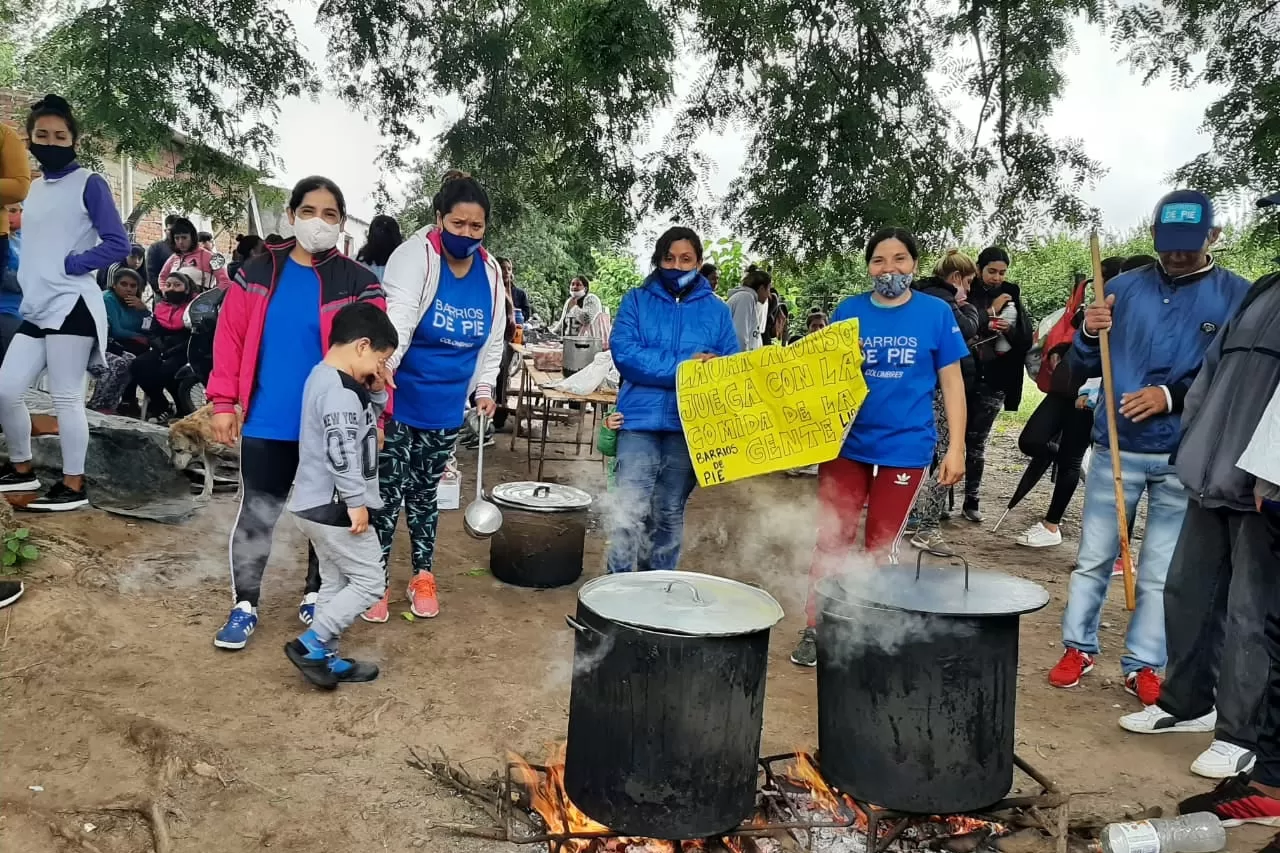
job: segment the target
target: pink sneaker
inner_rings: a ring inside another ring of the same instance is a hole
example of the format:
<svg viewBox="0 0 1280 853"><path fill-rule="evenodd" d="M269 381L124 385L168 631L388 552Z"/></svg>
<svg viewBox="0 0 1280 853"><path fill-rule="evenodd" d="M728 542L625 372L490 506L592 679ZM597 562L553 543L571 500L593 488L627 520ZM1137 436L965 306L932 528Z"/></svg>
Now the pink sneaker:
<svg viewBox="0 0 1280 853"><path fill-rule="evenodd" d="M410 610L415 616L423 618L432 618L438 615L440 611L436 584L433 573L427 572L420 572L415 574L408 587L408 594L410 602Z"/></svg>
<svg viewBox="0 0 1280 853"><path fill-rule="evenodd" d="M388 596L385 592L383 597L360 616L364 621L372 623L386 623L389 619L389 607Z"/></svg>

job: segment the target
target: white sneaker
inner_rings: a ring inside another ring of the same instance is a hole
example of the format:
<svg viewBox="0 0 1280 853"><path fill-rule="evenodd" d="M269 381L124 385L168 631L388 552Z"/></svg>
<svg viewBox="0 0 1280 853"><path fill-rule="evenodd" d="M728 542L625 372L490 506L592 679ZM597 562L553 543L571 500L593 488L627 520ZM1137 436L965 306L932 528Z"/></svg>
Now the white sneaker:
<svg viewBox="0 0 1280 853"><path fill-rule="evenodd" d="M1211 744L1191 765L1191 772L1200 776L1213 779L1226 779L1252 770L1257 760L1253 752L1237 745L1215 739Z"/></svg>
<svg viewBox="0 0 1280 853"><path fill-rule="evenodd" d="M1063 541L1061 531L1049 531L1042 522L1038 523L1021 534L1015 540L1018 545L1031 548L1043 548L1061 545Z"/></svg>
<svg viewBox="0 0 1280 853"><path fill-rule="evenodd" d="M1201 717L1190 720L1179 720L1166 712L1156 705L1148 705L1141 711L1126 715L1120 718L1119 723L1120 727L1130 732L1142 734L1167 733L1213 733L1216 725L1216 709Z"/></svg>

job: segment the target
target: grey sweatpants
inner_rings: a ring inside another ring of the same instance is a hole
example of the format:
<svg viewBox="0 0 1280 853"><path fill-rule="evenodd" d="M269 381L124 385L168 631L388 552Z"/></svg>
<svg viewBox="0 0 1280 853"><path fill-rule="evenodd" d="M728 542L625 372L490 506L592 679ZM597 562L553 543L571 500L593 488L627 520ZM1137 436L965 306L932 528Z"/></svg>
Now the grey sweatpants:
<svg viewBox="0 0 1280 853"><path fill-rule="evenodd" d="M371 527L361 534L352 534L348 528L314 522L295 515L295 521L312 544L318 558L321 583L311 628L320 639L327 643L341 635L360 615L381 598L386 589L386 578L382 565L381 548L377 534Z"/></svg>
<svg viewBox="0 0 1280 853"><path fill-rule="evenodd" d="M89 440L89 432L85 406L86 369L96 343L94 338L80 335L51 333L42 338L34 338L24 334L14 335L0 367L0 425L3 429L11 462L22 463L32 460L30 415L24 402L24 396L43 370L47 370L50 393L57 415L64 476L83 476Z"/></svg>
<svg viewBox="0 0 1280 853"><path fill-rule="evenodd" d="M1267 691L1273 664L1263 637L1268 620L1280 617L1280 582L1265 520L1257 513L1205 508L1192 499L1189 503L1165 583L1164 600L1168 661L1158 706L1178 719L1192 719L1208 713L1216 704L1218 712L1216 738L1255 751L1267 708Z"/></svg>

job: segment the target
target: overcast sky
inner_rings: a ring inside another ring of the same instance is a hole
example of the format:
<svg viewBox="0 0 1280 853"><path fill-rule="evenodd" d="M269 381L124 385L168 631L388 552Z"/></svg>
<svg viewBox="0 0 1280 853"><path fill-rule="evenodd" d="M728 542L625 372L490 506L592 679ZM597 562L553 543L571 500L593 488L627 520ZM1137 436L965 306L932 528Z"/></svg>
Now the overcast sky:
<svg viewBox="0 0 1280 853"><path fill-rule="evenodd" d="M1171 171L1208 147L1208 139L1199 128L1213 91L1174 89L1164 80L1145 88L1099 30L1077 26L1078 50L1066 59L1067 88L1046 128L1052 134L1082 137L1088 154L1108 169L1095 187L1084 194L1087 201L1101 209L1106 228L1124 228L1145 223L1157 198L1170 188L1166 178ZM316 101L292 99L284 104L279 131L284 185L315 172L334 178L345 191L352 213L366 220L376 213L371 195L381 175L373 160L382 139L378 129L334 97L325 94ZM743 134L729 133L723 137L702 140L699 147L713 153L718 168L711 182L713 190L721 193L741 169L747 140ZM445 103L442 116L421 127L422 153L460 107ZM320 56L324 40L313 24L296 16L301 38L315 56ZM651 145L658 145L670 124L670 115L656 117ZM636 237L636 246L643 246L665 222L649 222ZM390 176L393 192L402 186L402 176Z"/></svg>

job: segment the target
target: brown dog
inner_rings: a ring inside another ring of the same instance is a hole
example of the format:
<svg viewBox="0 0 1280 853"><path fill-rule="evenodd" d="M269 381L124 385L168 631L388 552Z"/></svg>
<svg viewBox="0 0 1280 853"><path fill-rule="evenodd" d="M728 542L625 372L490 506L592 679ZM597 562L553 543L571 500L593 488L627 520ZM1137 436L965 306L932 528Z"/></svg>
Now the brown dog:
<svg viewBox="0 0 1280 853"><path fill-rule="evenodd" d="M194 413L170 424L169 429L169 440L174 467L184 471L196 457L201 460L204 472L204 484L201 494L206 498L212 495L214 477L212 463L210 457L210 450L216 443L211 424L213 409L212 404L207 404Z"/></svg>

